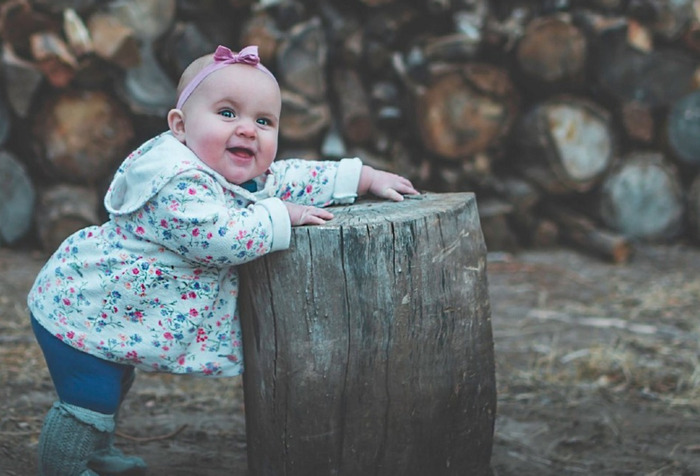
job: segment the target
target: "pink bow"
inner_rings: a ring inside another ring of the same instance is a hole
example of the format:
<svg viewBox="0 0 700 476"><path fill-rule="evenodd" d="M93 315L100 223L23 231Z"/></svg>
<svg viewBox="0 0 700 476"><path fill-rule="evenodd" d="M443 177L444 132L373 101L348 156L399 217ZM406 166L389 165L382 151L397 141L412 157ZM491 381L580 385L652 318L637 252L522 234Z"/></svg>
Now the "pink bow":
<svg viewBox="0 0 700 476"><path fill-rule="evenodd" d="M227 64L244 63L252 66L256 66L260 63L260 59L258 55L258 47L254 45L243 48L238 54L234 54L229 48L219 45L214 54L214 62L219 63Z"/></svg>
<svg viewBox="0 0 700 476"><path fill-rule="evenodd" d="M216 50L213 57L213 62L205 67L185 86L178 99L176 108L181 109L183 105L195 89L201 82L205 78L211 73L228 65L240 63L252 66L264 72L276 81L273 74L264 66L260 63L260 59L258 55L258 47L254 45L248 46L242 49L238 54L234 54L229 48L219 45Z"/></svg>

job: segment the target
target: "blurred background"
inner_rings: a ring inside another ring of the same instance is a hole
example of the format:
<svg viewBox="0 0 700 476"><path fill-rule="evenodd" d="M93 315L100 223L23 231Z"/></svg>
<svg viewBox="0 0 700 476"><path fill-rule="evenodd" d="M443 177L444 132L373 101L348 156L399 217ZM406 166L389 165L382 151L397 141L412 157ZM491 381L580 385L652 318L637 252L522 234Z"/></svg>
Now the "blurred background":
<svg viewBox="0 0 700 476"><path fill-rule="evenodd" d="M649 0L343 0L204 0L8 0L0 3L0 29L2 44L0 111L0 245L31 246L51 252L71 231L106 219L101 199L117 166L134 147L167 128L165 116L174 103L177 78L189 62L223 44L235 50L256 43L263 61L277 76L283 92L280 157L325 158L360 156L366 163L406 175L424 192L476 192L485 239L490 251L541 248L563 243L616 263L628 261L635 243L698 242L700 199L700 96L697 67L700 59L700 2Z"/></svg>

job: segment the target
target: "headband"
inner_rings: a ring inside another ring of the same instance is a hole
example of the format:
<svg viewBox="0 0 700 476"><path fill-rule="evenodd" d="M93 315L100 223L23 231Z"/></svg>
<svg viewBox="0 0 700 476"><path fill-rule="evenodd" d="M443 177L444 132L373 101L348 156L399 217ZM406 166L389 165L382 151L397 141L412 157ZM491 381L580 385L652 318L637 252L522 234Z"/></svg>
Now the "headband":
<svg viewBox="0 0 700 476"><path fill-rule="evenodd" d="M236 64L246 64L254 67L264 72L269 75L274 79L274 75L264 66L260 63L260 59L258 55L258 47L254 45L243 48L238 54L234 54L229 48L219 45L214 54L214 62L205 67L188 83L179 96L176 108L180 109L198 85L207 77L214 72L229 65Z"/></svg>

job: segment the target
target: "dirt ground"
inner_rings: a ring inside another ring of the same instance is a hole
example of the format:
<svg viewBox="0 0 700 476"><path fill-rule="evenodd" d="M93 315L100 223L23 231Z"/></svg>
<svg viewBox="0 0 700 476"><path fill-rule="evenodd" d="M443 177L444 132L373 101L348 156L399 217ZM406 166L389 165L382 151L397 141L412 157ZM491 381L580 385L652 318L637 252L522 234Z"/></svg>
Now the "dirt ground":
<svg viewBox="0 0 700 476"><path fill-rule="evenodd" d="M665 246L639 246L630 264L615 266L568 249L531 250L514 254L490 253L488 271L497 367L498 405L492 460L493 475L541 476L546 475L700 475L700 344L700 248L683 245ZM141 373L121 413L119 446L146 459L152 475L246 475L245 425L241 379L208 380ZM45 257L33 251L0 249L0 475L35 475L35 450L42 420L54 397L46 367L30 332L24 297Z"/></svg>

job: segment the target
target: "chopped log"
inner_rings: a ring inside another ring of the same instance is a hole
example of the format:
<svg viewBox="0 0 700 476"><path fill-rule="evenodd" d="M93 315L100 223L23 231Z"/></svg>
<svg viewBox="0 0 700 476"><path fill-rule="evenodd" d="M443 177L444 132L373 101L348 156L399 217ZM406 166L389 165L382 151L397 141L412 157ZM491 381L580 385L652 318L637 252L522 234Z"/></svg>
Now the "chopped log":
<svg viewBox="0 0 700 476"><path fill-rule="evenodd" d="M679 39L685 31L693 12L693 6L694 0L658 1L657 0L632 1L627 10L628 15L637 19L649 28L653 35L666 41L673 41Z"/></svg>
<svg viewBox="0 0 700 476"><path fill-rule="evenodd" d="M434 65L432 77L425 89L418 93L416 108L416 120L424 146L430 151L446 159L461 160L499 145L500 141L508 134L518 111L519 99L507 72L499 67L483 63L471 63L461 66L452 67L443 65Z"/></svg>
<svg viewBox="0 0 700 476"><path fill-rule="evenodd" d="M70 50L80 57L93 52L94 48L90 33L86 25L74 9L69 8L63 11L63 28Z"/></svg>
<svg viewBox="0 0 700 476"><path fill-rule="evenodd" d="M57 88L63 88L69 85L75 75L75 71L78 66L77 60L69 50L65 42L56 34L49 32L44 32L40 33L36 33L30 36L30 46L33 58L36 60L38 68L42 71L51 85Z"/></svg>
<svg viewBox="0 0 700 476"><path fill-rule="evenodd" d="M582 31L572 23L570 15L557 14L533 19L528 25L515 50L515 55L518 66L530 88L540 93L545 92L551 94L553 88L560 90L569 90L580 87L585 79L588 51L587 39Z"/></svg>
<svg viewBox="0 0 700 476"><path fill-rule="evenodd" d="M21 118L26 118L33 104L38 91L44 79L44 75L35 64L18 57L15 53L10 44L3 44L2 55L2 62L4 81L7 97L12 110Z"/></svg>
<svg viewBox="0 0 700 476"><path fill-rule="evenodd" d="M479 200L479 217L486 247L489 252L498 251L517 251L520 247L518 238L509 224L509 217L513 215L513 206L505 201L492 197Z"/></svg>
<svg viewBox="0 0 700 476"><path fill-rule="evenodd" d="M308 21L294 26L286 38L279 46L276 62L279 82L287 89L303 96L313 103L317 103L326 100L327 87L325 71L327 56L327 48L322 26L319 18L315 17Z"/></svg>
<svg viewBox="0 0 700 476"><path fill-rule="evenodd" d="M622 125L626 134L630 139L645 144L651 144L655 137L655 133L657 125L652 110L643 103L635 100L624 102L621 107L621 113Z"/></svg>
<svg viewBox="0 0 700 476"><path fill-rule="evenodd" d="M36 155L46 163L53 178L73 183L96 184L109 173L117 161L121 159L127 151L134 133L129 115L118 101L103 91L69 91L52 96L33 119L32 129Z"/></svg>
<svg viewBox="0 0 700 476"><path fill-rule="evenodd" d="M171 72L171 77L179 78L188 65L201 56L214 52L217 46L214 42L210 40L200 28L196 22L177 22L173 28L167 33L163 48L158 56L167 71Z"/></svg>
<svg viewBox="0 0 700 476"><path fill-rule="evenodd" d="M473 193L455 194L429 194L397 203L368 201L333 209L335 219L323 226L293 228L291 248L248 263L241 268L240 302L246 369L244 376L248 462L251 474L321 475L334 474L392 476L489 474L496 401L492 336L486 274L486 252Z"/></svg>
<svg viewBox="0 0 700 476"><path fill-rule="evenodd" d="M606 177L599 191L599 210L601 219L612 230L630 239L649 242L662 242L669 241L679 236L683 228L685 209L682 185L676 169L661 152L633 152L624 157Z"/></svg>
<svg viewBox="0 0 700 476"><path fill-rule="evenodd" d="M174 24L176 11L176 0L121 0L118 2L110 2L107 6L107 12L116 18L125 25L131 28L138 39L149 43L158 39Z"/></svg>
<svg viewBox="0 0 700 476"><path fill-rule="evenodd" d="M284 36L268 12L263 10L252 14L243 25L241 35L241 45L257 45L260 58L262 63L270 67L274 66L277 56L278 51L278 46Z"/></svg>
<svg viewBox="0 0 700 476"><path fill-rule="evenodd" d="M686 164L693 166L700 166L700 134L698 134L698 127L700 127L700 91L694 91L677 100L671 108L668 114L665 126L667 145L673 157Z"/></svg>
<svg viewBox="0 0 700 476"><path fill-rule="evenodd" d="M135 67L141 62L139 44L133 29L129 27L113 16L105 13L95 13L88 18L88 27L92 39L95 52L99 57L124 69Z"/></svg>
<svg viewBox="0 0 700 476"><path fill-rule="evenodd" d="M0 244L15 244L31 229L36 194L34 186L24 166L12 153L2 150L0 154Z"/></svg>
<svg viewBox="0 0 700 476"><path fill-rule="evenodd" d="M60 35L61 27L60 23L48 15L34 10L31 5L27 0L11 0L3 3L0 7L0 32L3 42L3 46L10 46L12 51L20 57L26 60L31 60L30 35L37 33L52 32Z"/></svg>
<svg viewBox="0 0 700 476"><path fill-rule="evenodd" d="M696 242L700 243L700 175L696 175L692 181L688 189L687 195L688 211L687 209L689 231L692 238L696 239Z"/></svg>
<svg viewBox="0 0 700 476"><path fill-rule="evenodd" d="M613 163L616 150L616 142L609 112L601 106L589 100L580 97L565 95L550 98L537 104L523 115L519 121L514 132L516 151L513 158L515 165L522 175L549 193L556 194L588 191L600 181Z"/></svg>
<svg viewBox="0 0 700 476"><path fill-rule="evenodd" d="M122 83L118 85L117 92L129 106L130 110L136 114L158 118L165 118L169 110L175 105L177 97L176 85L160 64L155 54L151 43L143 43L139 53L141 64L127 70Z"/></svg>
<svg viewBox="0 0 700 476"><path fill-rule="evenodd" d="M50 12L54 14L60 14L66 10L71 9L79 12L95 10L99 3L104 3L100 0L31 0L31 2L42 10Z"/></svg>
<svg viewBox="0 0 700 476"><path fill-rule="evenodd" d="M606 32L599 38L596 55L595 80L603 92L621 103L637 100L652 109L669 106L677 100L694 89L694 78L698 61L679 49L665 48L656 48L647 52L634 47L627 40L625 28Z"/></svg>
<svg viewBox="0 0 700 476"><path fill-rule="evenodd" d="M60 184L48 187L40 191L35 220L38 235L43 251L50 252L56 249L64 239L74 232L87 226L99 224L98 208L101 204L98 194L93 187L65 184Z"/></svg>
<svg viewBox="0 0 700 476"><path fill-rule="evenodd" d="M280 119L280 136L284 139L302 143L314 141L329 127L331 120L331 114L329 105L325 102L313 104L304 96L282 89L281 93L282 99L282 108L283 112Z"/></svg>
<svg viewBox="0 0 700 476"><path fill-rule="evenodd" d="M631 256L633 248L630 242L626 237L596 225L594 221L584 215L564 206L559 205L547 200L541 207L543 213L557 224L561 238L577 248L591 253L616 264L620 264L628 262Z"/></svg>
<svg viewBox="0 0 700 476"><path fill-rule="evenodd" d="M332 81L339 113L340 130L347 141L351 144L364 144L370 140L374 130L374 126L368 96L357 72L353 70L344 68L335 68L332 73Z"/></svg>
<svg viewBox="0 0 700 476"><path fill-rule="evenodd" d="M8 103L8 99L4 95L0 95L0 147L4 147L10 139L12 130L13 120L10 107Z"/></svg>
<svg viewBox="0 0 700 476"><path fill-rule="evenodd" d="M138 65L127 70L123 81L118 90L120 94L129 105L133 113L149 116L164 118L173 106L176 100L176 90L174 82L165 71L159 62L154 51L154 42L174 25L176 9L176 0L151 0L145 1L125 0L118 2L113 2L108 5L110 14L114 16L127 26L133 29L135 35L140 41L140 55L141 61Z"/></svg>

